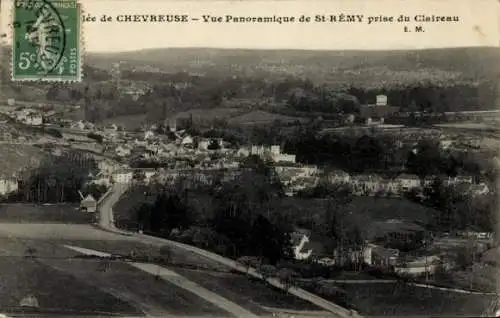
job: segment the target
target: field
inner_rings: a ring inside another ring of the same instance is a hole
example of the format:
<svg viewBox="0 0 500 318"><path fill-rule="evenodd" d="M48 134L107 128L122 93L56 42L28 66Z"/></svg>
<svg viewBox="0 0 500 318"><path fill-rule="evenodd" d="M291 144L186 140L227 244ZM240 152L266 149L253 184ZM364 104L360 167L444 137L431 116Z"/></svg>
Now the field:
<svg viewBox="0 0 500 318"><path fill-rule="evenodd" d="M0 222L31 223L57 223L80 224L88 224L93 222L94 217L92 214L83 212L79 210L77 205L64 204L50 205L20 204L0 204Z"/></svg>
<svg viewBox="0 0 500 318"><path fill-rule="evenodd" d="M78 280L72 275L54 269L40 262L30 260L17 257L0 257L0 269L2 272L0 279L0 306L3 309L10 307L18 307L20 300L28 295L34 295L37 299L41 308L74 312L83 311L88 313L93 312L112 313L126 315L142 316L142 313L127 303L103 291L97 286L93 286L89 284L87 278ZM74 316L69 313L68 316Z"/></svg>
<svg viewBox="0 0 500 318"><path fill-rule="evenodd" d="M259 110L255 110L257 111L252 111L243 115L231 118L229 123L235 125L252 125L273 124L273 122L278 121L285 123L292 123L296 121L303 121L306 119L299 117L295 117L277 114Z"/></svg>
<svg viewBox="0 0 500 318"><path fill-rule="evenodd" d="M124 129L129 131L137 129L142 127L146 120L146 115L144 114L139 114L135 115L119 116L103 120L100 124L105 125L115 124L124 128Z"/></svg>
<svg viewBox="0 0 500 318"><path fill-rule="evenodd" d="M162 257L162 253L161 248L165 246L165 244L161 242L153 244L145 244L132 239L126 240L89 240L69 239L59 243L61 243L99 251L118 255L127 256L133 252L138 258L147 257L159 258ZM171 252L171 263L175 264L176 267L194 267L219 271L224 271L228 272L229 268L212 261L193 253L185 251L181 251L175 248L170 248Z"/></svg>
<svg viewBox="0 0 500 318"><path fill-rule="evenodd" d="M301 117L288 116L259 110L252 111L247 109L237 108L229 108L219 107L217 108L203 109L197 108L179 112L171 116L172 118L181 119L187 119L192 116L193 122L198 125L210 125L216 120L224 120L233 125L267 125L272 124L277 120L283 123L291 123L297 121L304 121L305 119ZM147 120L146 115L131 115L129 116L120 116L104 120L101 124L115 124L123 126L127 130L133 130L141 127Z"/></svg>
<svg viewBox="0 0 500 318"><path fill-rule="evenodd" d="M102 265L101 261L89 260L76 261L74 260L44 260L45 263L63 272L70 274L79 280L83 280L88 284L111 292L112 294L114 290L137 303L141 303L146 308L149 313L159 317L162 316L206 316L229 317L228 313L196 295L163 280L155 280L154 276L150 275L123 263L117 262L109 262L109 267L108 271L101 271Z"/></svg>
<svg viewBox="0 0 500 318"><path fill-rule="evenodd" d="M347 292L353 304L360 314L372 316L390 316L394 317L419 316L423 316L428 317L432 316L465 317L478 317L488 305L492 298L484 295L468 295L437 290L394 283L385 283L377 284L371 283L369 284L339 284L339 286Z"/></svg>
<svg viewBox="0 0 500 318"><path fill-rule="evenodd" d="M172 116L177 119L183 118L188 118L192 116L194 122L212 121L216 119L223 119L227 120L228 119L239 115L243 113L247 112L247 110L238 108L229 108L217 107L219 108L201 109L192 109L185 111L180 112Z"/></svg>
<svg viewBox="0 0 500 318"><path fill-rule="evenodd" d="M497 121L494 121L490 122L467 122L455 123L441 124L433 125L440 128L458 129L467 131L468 130L474 131L489 130L496 130L498 129L497 125Z"/></svg>
<svg viewBox="0 0 500 318"><path fill-rule="evenodd" d="M228 313L209 303L200 297L174 285L161 280L157 280L151 275L122 262L113 261L109 262L93 259L79 259L74 257L80 254L64 247L63 244L72 244L77 242L63 240L56 241L13 239L0 239L0 268L5 276L0 277L0 306L16 306L21 298L31 293L36 296L42 308L93 311L135 316L142 316L142 311L158 317L176 316L183 315L195 317L202 316L229 317ZM23 257L28 247L34 250L34 259L27 259ZM105 264L107 269L103 270Z"/></svg>
<svg viewBox="0 0 500 318"><path fill-rule="evenodd" d="M394 198L355 197L354 197L350 203L336 208L347 212L351 212L354 217L360 221L363 226L368 219L376 220L399 219L409 221L415 221L423 223L427 223L432 215L432 210L404 199ZM291 197L289 198L284 198L279 204L278 208L289 217L295 220L299 219L306 223L310 223L311 221L320 222L322 217L326 212L327 206L327 201L320 199L304 199Z"/></svg>
<svg viewBox="0 0 500 318"><path fill-rule="evenodd" d="M193 270L183 269L175 269L177 273L226 298L232 301L242 305L253 312L263 314L267 313L261 307L284 308L291 310L320 310L322 309L310 303L290 295L283 291L267 285L260 280L252 279L243 275L219 273L211 273Z"/></svg>
<svg viewBox="0 0 500 318"><path fill-rule="evenodd" d="M85 112L83 108L77 109L79 110L66 111L62 113L62 118L65 119L76 121L83 120L85 119Z"/></svg>

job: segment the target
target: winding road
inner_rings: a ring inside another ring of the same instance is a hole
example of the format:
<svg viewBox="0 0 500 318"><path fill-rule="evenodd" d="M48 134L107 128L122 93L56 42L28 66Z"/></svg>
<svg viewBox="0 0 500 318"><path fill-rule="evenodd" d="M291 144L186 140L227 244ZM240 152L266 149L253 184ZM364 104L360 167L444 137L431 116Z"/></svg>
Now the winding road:
<svg viewBox="0 0 500 318"><path fill-rule="evenodd" d="M127 188L117 185L109 192L99 204L100 218L98 224L70 224L67 220L56 223L43 223L40 218L36 221L26 221L21 218L26 209L24 205L9 206L10 215L16 215L15 221L4 216L0 225L0 314L2 309L19 306L23 298L34 297L41 308L56 312L64 312L69 317L81 314L117 315L121 317L238 317L346 317L335 305L314 295L307 295L305 291L293 289L288 292L281 290L279 282L267 282L234 272L245 270L233 261L203 250L154 237L121 231L114 227L112 208ZM160 266L144 260L144 258L161 258L163 246L169 246L172 254L167 265ZM72 208L67 213L83 213ZM256 277L260 276L251 269L250 275ZM0 207L0 213L5 213L4 207ZM33 214L33 207L29 213Z"/></svg>
<svg viewBox="0 0 500 318"><path fill-rule="evenodd" d="M210 261L217 265L249 275L260 280L263 278L255 269L251 268L249 270L235 261L196 247L181 243L137 233L131 233L120 230L115 227L112 209L114 205L127 190L127 184L116 183L109 192L105 194L99 204L99 213L100 219L99 223L100 227L107 231L128 237L132 237L146 244L162 244L186 253L190 253L199 256L205 263ZM302 289L294 287L290 288L286 291L285 286L275 278L269 278L266 282L275 288L311 304L316 307L315 310L325 310L324 314L333 317L361 317L355 312L344 308ZM251 316L238 314L238 317L249 317ZM307 316L302 312L300 316ZM296 313L294 316L298 317Z"/></svg>

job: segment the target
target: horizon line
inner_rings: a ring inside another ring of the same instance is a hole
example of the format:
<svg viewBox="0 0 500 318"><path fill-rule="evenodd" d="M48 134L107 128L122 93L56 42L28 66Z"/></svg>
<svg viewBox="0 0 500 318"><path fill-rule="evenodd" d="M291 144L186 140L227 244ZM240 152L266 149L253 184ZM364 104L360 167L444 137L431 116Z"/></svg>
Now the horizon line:
<svg viewBox="0 0 500 318"><path fill-rule="evenodd" d="M88 50L84 53L101 54L107 54L128 53L146 51L172 49L176 50L181 49L211 50L230 50L239 51L237 50L246 51L292 51L327 52L374 52L407 51L419 51L440 50L463 49L483 48L500 49L500 46L482 45L467 45L462 46L436 47L417 48L413 47L401 48L373 49L323 49L301 48L261 48L239 47L230 47L208 46L181 46L159 47L144 48L114 51L108 51Z"/></svg>

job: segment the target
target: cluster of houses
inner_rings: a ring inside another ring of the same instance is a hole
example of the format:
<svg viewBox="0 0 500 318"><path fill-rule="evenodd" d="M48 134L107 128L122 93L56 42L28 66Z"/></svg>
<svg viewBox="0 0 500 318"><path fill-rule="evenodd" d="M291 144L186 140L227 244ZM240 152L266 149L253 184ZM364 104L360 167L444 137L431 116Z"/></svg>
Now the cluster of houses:
<svg viewBox="0 0 500 318"><path fill-rule="evenodd" d="M43 125L44 121L44 117L43 113L39 110L28 108L21 108L23 109L8 111L7 115L17 121L27 125L35 126L39 126Z"/></svg>
<svg viewBox="0 0 500 318"><path fill-rule="evenodd" d="M415 175L404 173L392 179L388 179L377 175L361 175L351 176L340 171L340 181L338 176L331 177L336 182L341 182L349 184L356 195L379 195L396 196L401 195L411 190L421 190L425 187L433 183L436 178L430 177L423 179ZM458 176L454 177L447 177L442 180L445 186L460 186L464 192L474 195L483 195L489 193L489 189L487 183L474 183L472 176Z"/></svg>
<svg viewBox="0 0 500 318"><path fill-rule="evenodd" d="M339 247L332 251L326 251L321 243L311 238L311 231L300 229L296 229L291 236L292 250L296 260L311 260L327 266L354 264L359 264L388 273L392 273L402 276L417 276L432 275L441 270L447 270L456 266L456 247L446 248L435 246L423 227L413 222L397 219L381 220L375 221L367 219L364 231L365 241L358 246L345 248ZM475 251L482 253L491 248L491 233L468 233L477 239L474 244ZM405 249L400 247L402 242L412 245L414 249Z"/></svg>
<svg viewBox="0 0 500 318"><path fill-rule="evenodd" d="M295 164L291 165L283 165L277 164L275 169L288 194L292 195L301 190L314 187L323 179L332 184L343 184L350 187L354 195L363 196L374 196L378 195L393 196L399 196L413 189L418 191L429 185L434 181L434 177L422 179L416 175L404 173L394 178L390 179L374 174L365 174L353 175L341 170L326 173L316 166ZM454 185L458 187L465 193L472 195L484 195L489 193L490 189L486 183L475 183L471 176L457 176L444 178L443 183L448 186Z"/></svg>

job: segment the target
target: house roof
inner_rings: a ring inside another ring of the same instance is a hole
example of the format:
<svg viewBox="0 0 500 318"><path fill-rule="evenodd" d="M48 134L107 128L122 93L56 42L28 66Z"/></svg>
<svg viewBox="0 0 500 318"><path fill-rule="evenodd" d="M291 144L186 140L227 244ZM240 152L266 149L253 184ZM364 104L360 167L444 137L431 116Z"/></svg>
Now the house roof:
<svg viewBox="0 0 500 318"><path fill-rule="evenodd" d="M89 194L80 202L85 203L92 202L96 202L96 199L90 194Z"/></svg>

